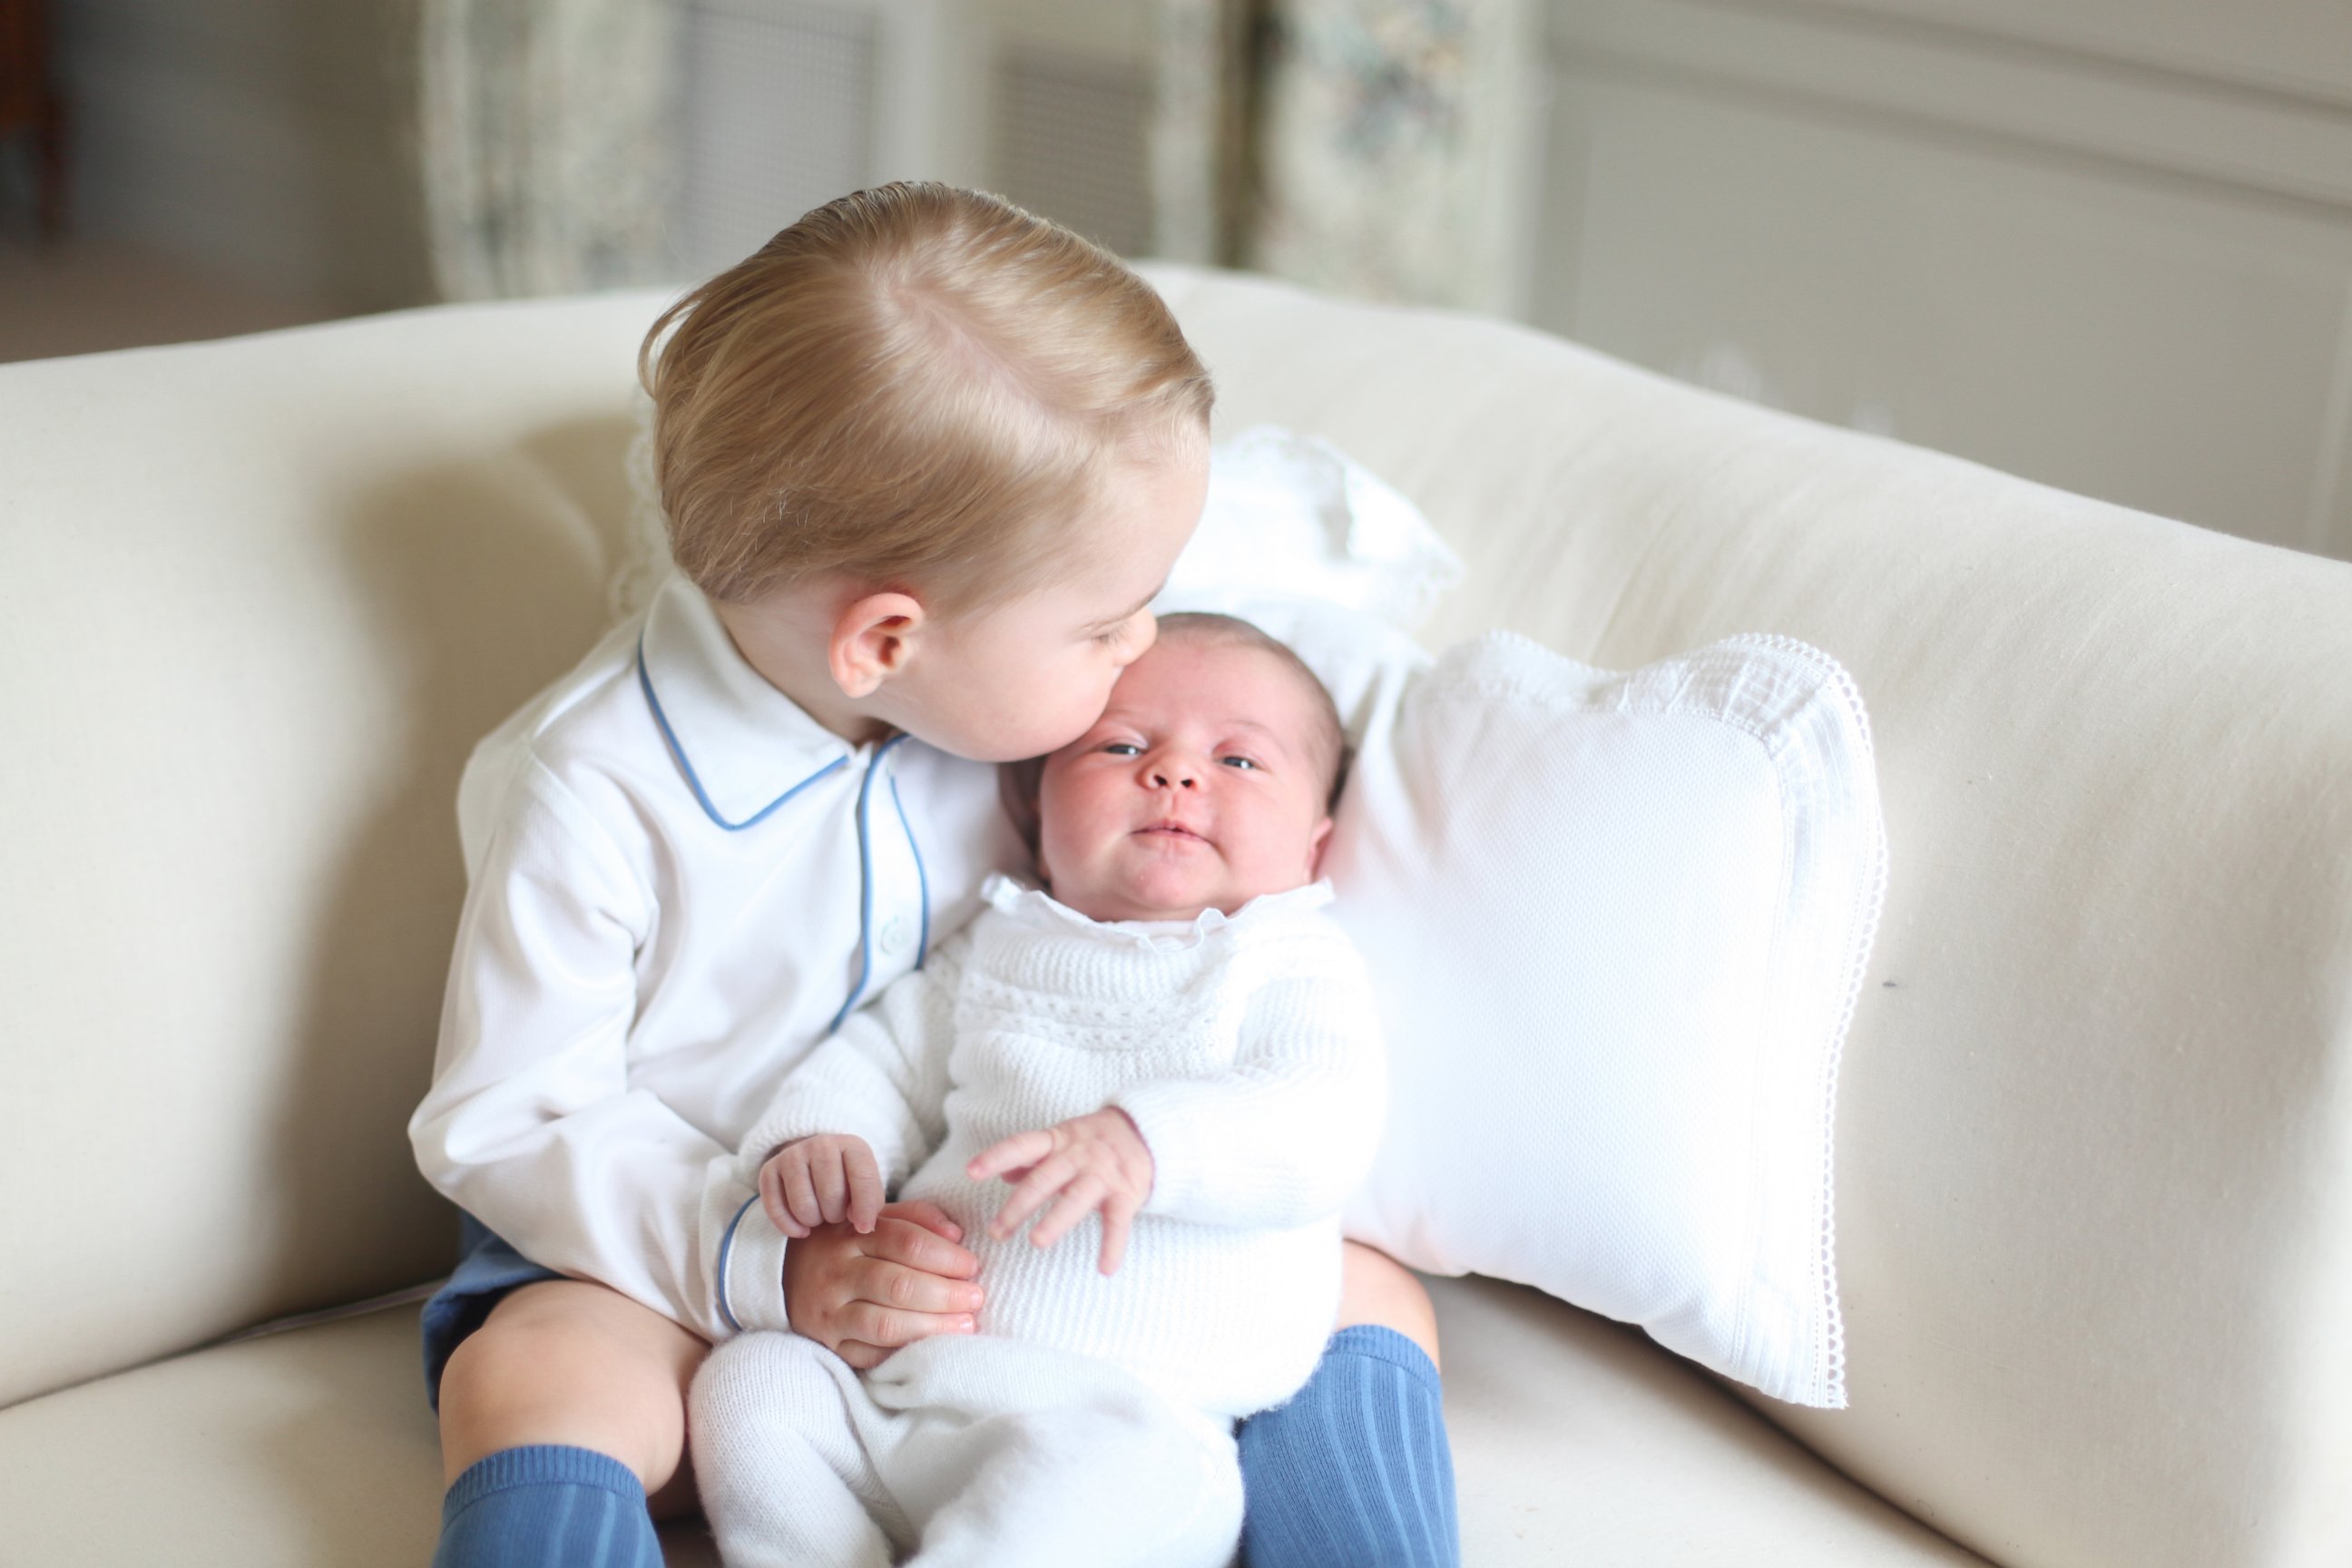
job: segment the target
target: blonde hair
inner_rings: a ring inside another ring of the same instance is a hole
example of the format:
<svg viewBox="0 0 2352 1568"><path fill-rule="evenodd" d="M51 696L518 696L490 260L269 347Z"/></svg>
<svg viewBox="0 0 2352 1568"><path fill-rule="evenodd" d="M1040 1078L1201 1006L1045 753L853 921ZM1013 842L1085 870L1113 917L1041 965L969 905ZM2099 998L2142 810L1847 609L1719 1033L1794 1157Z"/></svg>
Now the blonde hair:
<svg viewBox="0 0 2352 1568"><path fill-rule="evenodd" d="M676 563L711 598L739 602L829 574L925 593L940 612L995 602L1034 585L1070 547L1069 525L1097 500L1117 465L1181 451L1204 436L1213 392L1207 374L1157 292L1111 253L988 194L912 181L858 192L815 209L663 312L640 351L640 375L656 404L654 458Z"/></svg>

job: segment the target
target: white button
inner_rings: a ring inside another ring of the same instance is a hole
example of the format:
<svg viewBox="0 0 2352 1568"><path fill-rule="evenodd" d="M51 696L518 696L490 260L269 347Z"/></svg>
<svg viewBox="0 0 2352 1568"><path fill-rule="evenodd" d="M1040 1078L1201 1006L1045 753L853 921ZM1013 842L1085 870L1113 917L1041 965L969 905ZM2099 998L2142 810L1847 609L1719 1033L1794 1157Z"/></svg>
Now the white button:
<svg viewBox="0 0 2352 1568"><path fill-rule="evenodd" d="M902 917L892 916L884 922L879 931L879 945L886 955L895 958L905 952L908 944L909 935L908 923Z"/></svg>

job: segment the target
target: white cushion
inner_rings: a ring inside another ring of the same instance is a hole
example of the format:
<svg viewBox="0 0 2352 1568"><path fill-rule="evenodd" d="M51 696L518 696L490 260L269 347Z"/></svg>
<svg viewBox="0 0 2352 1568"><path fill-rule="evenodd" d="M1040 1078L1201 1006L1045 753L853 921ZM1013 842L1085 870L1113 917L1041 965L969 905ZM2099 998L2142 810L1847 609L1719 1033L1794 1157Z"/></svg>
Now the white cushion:
<svg viewBox="0 0 2352 1568"><path fill-rule="evenodd" d="M1827 656L1787 639L1745 638L1619 678L1567 662L1525 640L1494 637L1456 649L1435 668L1400 629L1423 618L1459 569L1416 509L1331 445L1263 426L1217 449L1206 513L1158 606L1237 614L1289 642L1331 689L1359 753L1328 864L1344 896L1338 909L1380 976L1393 1072L1389 1129L1375 1175L1349 1212L1349 1231L1421 1269L1519 1280L1649 1331L1664 1344L1780 1399L1830 1408L1845 1404L1832 1226L1833 1089L1838 1052L1875 923L1885 858L1865 717L1850 680Z"/></svg>
<svg viewBox="0 0 2352 1568"><path fill-rule="evenodd" d="M1412 503L1357 460L1325 441L1272 426L1259 426L1214 448L1202 518L1170 577L1170 602L1195 599L1244 584L1357 610L1408 632L1419 626L1462 574L1461 563Z"/></svg>
<svg viewBox="0 0 2352 1568"><path fill-rule="evenodd" d="M1877 917L1885 858L1866 723L1852 683L1828 656L1785 638L1737 638L1622 676L1591 669L1499 633L1456 647L1373 716L1326 866L1343 896L1334 909L1370 960L1389 1037L1391 1080L1388 1131L1372 1179L1349 1210L1349 1231L1419 1268L1515 1279L1647 1330L1662 1343L1779 1398L1822 1407L1843 1405L1843 1349L1832 1237L1833 1106L1838 1052Z"/></svg>

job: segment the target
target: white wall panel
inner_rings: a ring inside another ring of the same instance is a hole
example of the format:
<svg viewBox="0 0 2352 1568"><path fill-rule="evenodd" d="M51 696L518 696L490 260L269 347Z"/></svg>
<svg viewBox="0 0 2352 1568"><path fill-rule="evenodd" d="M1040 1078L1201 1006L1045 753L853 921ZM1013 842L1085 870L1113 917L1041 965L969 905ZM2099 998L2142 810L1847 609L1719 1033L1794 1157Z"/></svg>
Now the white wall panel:
<svg viewBox="0 0 2352 1568"><path fill-rule="evenodd" d="M2074 51L2093 61L2169 70L2211 87L2232 81L2272 90L2298 91L2352 104L2352 8L2332 0L1839 0L1793 6L1772 0L1730 0L1759 9L1806 9L1853 18L1890 19L1979 40L2010 39Z"/></svg>
<svg viewBox="0 0 2352 1568"><path fill-rule="evenodd" d="M1902 437L2048 482L2279 544L2352 558L2352 118L2302 99L2210 88L2022 46L2002 48L1816 6L1715 5L1698 0L1565 0L1553 12L1554 95L1533 316L1541 324L1669 374L1832 421Z"/></svg>

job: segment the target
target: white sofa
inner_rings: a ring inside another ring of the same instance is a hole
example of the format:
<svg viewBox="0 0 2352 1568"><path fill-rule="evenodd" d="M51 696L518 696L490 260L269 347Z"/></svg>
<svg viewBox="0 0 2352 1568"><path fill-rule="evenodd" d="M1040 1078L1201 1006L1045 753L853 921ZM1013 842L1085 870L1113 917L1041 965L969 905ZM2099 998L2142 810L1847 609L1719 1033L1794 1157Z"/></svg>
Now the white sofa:
<svg viewBox="0 0 2352 1568"><path fill-rule="evenodd" d="M1836 1414L1759 1406L1616 1326L1491 1281L1435 1281L1469 1563L2004 1565L2030 1568L2341 1568L2352 1554L2352 570L2064 495L1899 445L1808 425L1661 381L1536 333L1468 318L1349 306L1257 281L1171 269L1156 274L1220 380L1223 429L1269 420L1329 436L1419 500L1470 564L1431 639L1507 625L1591 663L1621 667L1745 629L1788 632L1832 650L1857 675L1875 720L1895 869L1885 923L1846 1055L1838 1209L1853 1406ZM446 1268L454 1222L412 1170L402 1122L425 1086L461 876L450 803L469 743L592 640L625 531L632 355L656 300L645 294L422 311L218 343L0 367L0 882L6 1076L0 1133L0 1560L12 1564L422 1563L441 1492L407 1301L223 1343L240 1330L413 1287Z"/></svg>

